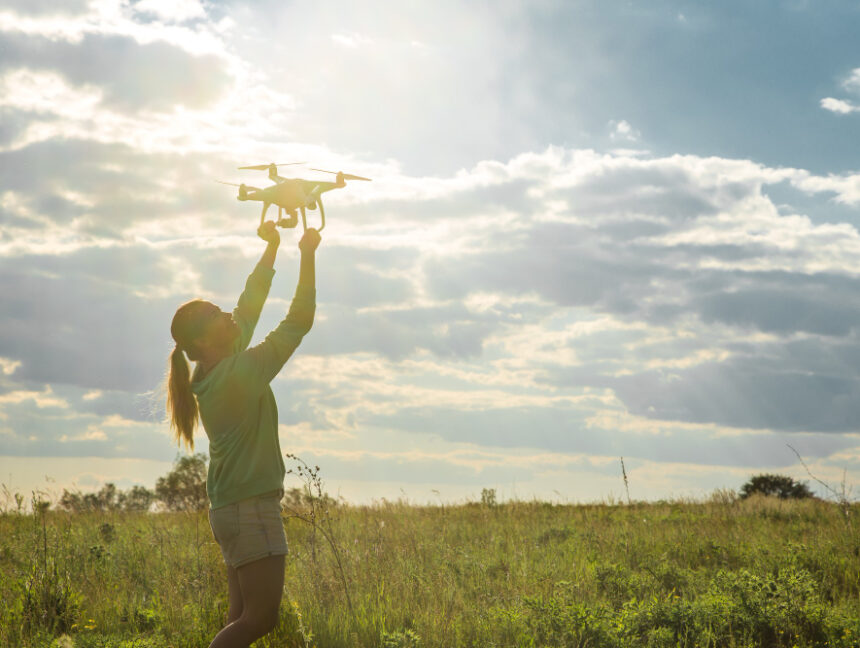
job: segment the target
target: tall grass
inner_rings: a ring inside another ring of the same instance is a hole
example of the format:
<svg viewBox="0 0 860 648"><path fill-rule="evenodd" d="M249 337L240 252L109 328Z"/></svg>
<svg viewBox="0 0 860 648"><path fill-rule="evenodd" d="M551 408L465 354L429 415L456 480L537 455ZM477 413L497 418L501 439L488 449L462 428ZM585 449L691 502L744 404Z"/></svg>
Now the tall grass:
<svg viewBox="0 0 860 648"><path fill-rule="evenodd" d="M384 501L373 506L329 506L326 525L338 554L315 525L285 512L284 521L290 547L280 624L273 634L257 642L256 647L557 646L860 646L860 543L840 506L816 500L784 501L755 497L740 501L724 492L705 502L560 505L539 502L471 503L454 506L419 506ZM0 646L150 647L206 646L227 615L226 583L220 555L203 513L65 513L41 509L29 515L11 510L0 517Z"/></svg>

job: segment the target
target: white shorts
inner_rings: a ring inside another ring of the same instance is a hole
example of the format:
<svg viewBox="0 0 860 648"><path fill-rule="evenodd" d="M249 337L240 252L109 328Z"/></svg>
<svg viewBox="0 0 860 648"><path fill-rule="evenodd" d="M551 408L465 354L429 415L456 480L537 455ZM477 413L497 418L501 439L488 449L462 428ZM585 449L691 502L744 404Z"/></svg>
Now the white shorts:
<svg viewBox="0 0 860 648"><path fill-rule="evenodd" d="M284 491L278 490L209 510L209 522L214 536L220 547L225 563L235 568L269 556L288 554L288 548L281 515L280 502Z"/></svg>

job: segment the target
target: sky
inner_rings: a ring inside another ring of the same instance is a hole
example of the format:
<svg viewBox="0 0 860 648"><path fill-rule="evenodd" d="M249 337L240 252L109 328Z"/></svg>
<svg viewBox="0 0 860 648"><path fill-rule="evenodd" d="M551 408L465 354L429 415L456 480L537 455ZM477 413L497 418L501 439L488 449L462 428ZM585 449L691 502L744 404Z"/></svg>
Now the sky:
<svg viewBox="0 0 860 648"><path fill-rule="evenodd" d="M789 475L824 493L806 470L835 488L860 480L860 177L856 143L860 140L860 4L836 0L687 1L353 2L162 0L3 0L0 9L0 477L4 493L154 485L180 454L164 420L164 382L173 312L185 300L201 296L230 310L265 245L255 235L260 205L235 201L235 190L214 180L266 185L265 174L236 167L271 162L308 162L282 171L290 177L324 178L313 166L372 177L327 195L327 221L317 259L317 316L312 330L274 383L282 449L318 466L328 492L354 503L401 499L416 503L475 501L490 488L500 498L579 502L626 500L622 456L632 500L703 498L764 472ZM283 230L276 275L255 336L258 341L283 317L297 283L299 230ZM201 431L195 450L209 447Z"/></svg>

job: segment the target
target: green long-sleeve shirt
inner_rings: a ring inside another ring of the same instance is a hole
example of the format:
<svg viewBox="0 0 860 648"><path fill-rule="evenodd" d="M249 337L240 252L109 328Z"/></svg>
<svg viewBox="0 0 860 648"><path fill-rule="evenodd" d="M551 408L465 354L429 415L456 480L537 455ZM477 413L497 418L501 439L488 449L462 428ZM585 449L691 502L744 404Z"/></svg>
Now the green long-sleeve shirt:
<svg viewBox="0 0 860 648"><path fill-rule="evenodd" d="M209 440L210 458L207 482L207 492L213 509L283 487L285 469L278 438L276 401L269 385L312 326L315 308L315 288L298 285L287 316L259 345L248 348L251 338L270 287L274 271L259 264L249 276L233 316L241 332L234 345L233 355L223 359L201 378L198 366L192 378L192 390L196 394L202 423Z"/></svg>

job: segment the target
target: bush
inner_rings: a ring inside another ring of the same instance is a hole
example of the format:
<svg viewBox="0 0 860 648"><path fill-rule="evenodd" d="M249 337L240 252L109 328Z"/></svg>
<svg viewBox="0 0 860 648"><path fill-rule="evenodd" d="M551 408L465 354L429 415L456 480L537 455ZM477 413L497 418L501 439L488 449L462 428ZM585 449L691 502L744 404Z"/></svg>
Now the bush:
<svg viewBox="0 0 860 648"><path fill-rule="evenodd" d="M781 499L801 499L813 497L813 493L804 482L798 482L788 476L773 474L761 474L753 477L741 487L740 498L745 499L754 494L761 494L767 496L775 496Z"/></svg>

